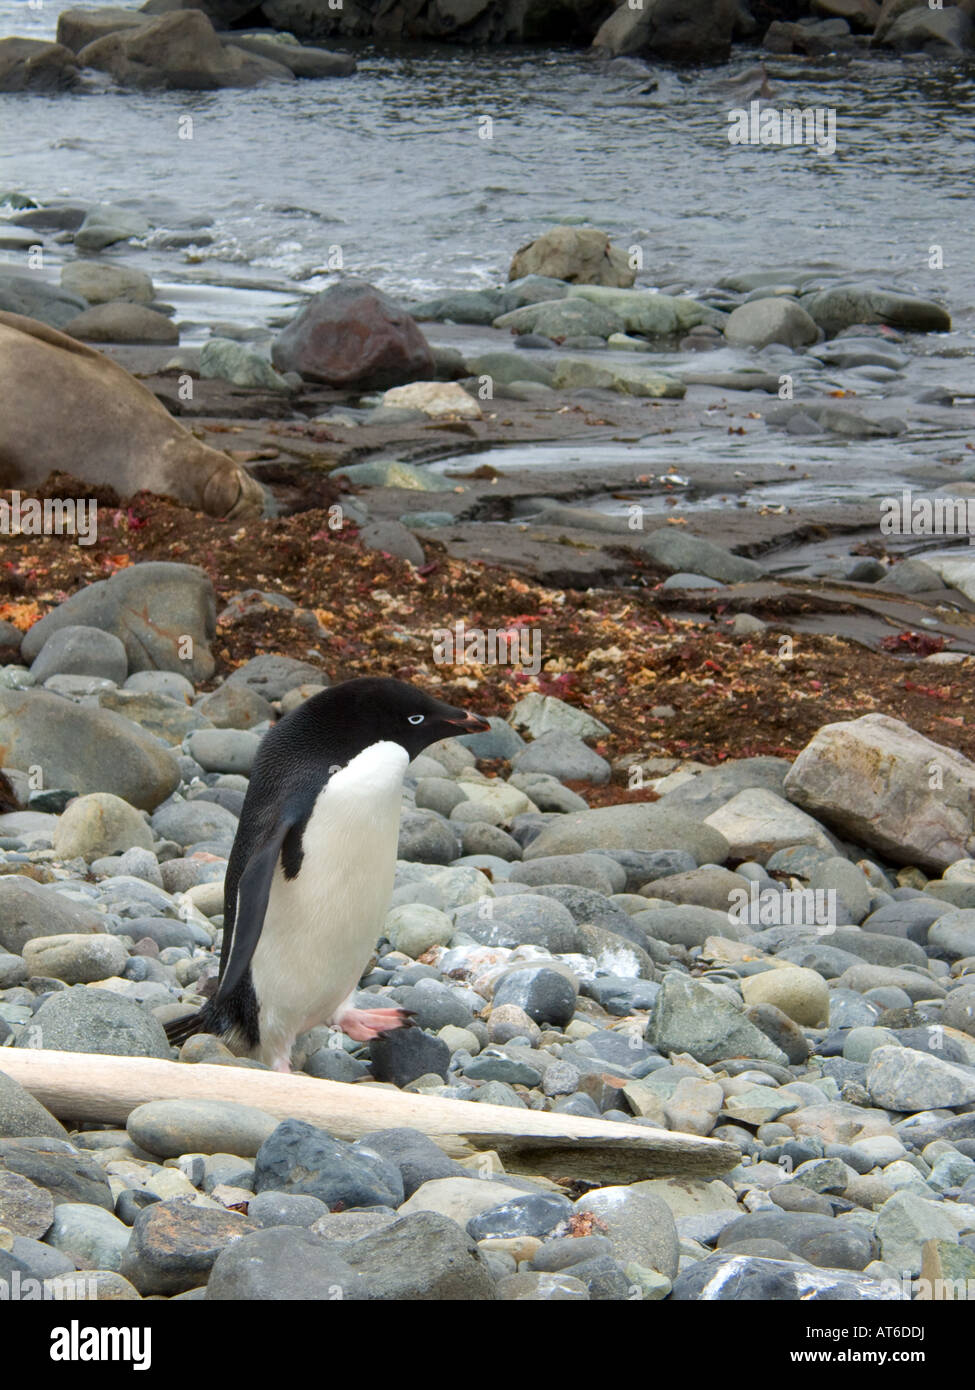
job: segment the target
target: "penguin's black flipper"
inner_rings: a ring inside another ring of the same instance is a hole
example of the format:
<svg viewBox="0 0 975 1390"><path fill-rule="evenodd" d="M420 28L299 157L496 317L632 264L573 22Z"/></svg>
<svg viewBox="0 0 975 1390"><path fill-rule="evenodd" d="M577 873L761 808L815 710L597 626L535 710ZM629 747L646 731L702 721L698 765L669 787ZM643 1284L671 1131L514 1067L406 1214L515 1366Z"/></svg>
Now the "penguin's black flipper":
<svg viewBox="0 0 975 1390"><path fill-rule="evenodd" d="M226 1001L239 984L249 966L261 934L275 869L288 833L308 816L307 808L293 802L276 823L272 832L255 853L250 856L236 886L235 912L229 945L224 942L219 983L213 1002L217 1008Z"/></svg>

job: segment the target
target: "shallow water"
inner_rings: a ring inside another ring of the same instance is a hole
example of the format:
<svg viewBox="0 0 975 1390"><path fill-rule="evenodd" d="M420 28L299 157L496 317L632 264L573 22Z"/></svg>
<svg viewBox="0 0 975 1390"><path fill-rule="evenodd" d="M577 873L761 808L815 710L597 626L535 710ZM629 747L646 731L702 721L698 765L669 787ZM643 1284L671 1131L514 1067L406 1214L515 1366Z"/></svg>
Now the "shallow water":
<svg viewBox="0 0 975 1390"><path fill-rule="evenodd" d="M340 246L344 268L400 293L421 294L504 279L512 252L551 222L568 216L606 227L622 245L642 247L647 284L703 286L738 268L795 263L874 273L970 309L975 302L975 260L968 198L975 95L975 69L893 58L767 62L777 103L837 108L837 152L729 145L727 137L730 96L715 88L763 55L746 52L727 68L659 73L659 91L639 96L639 84L602 70L584 52L424 48L395 52L359 49L360 71L347 79L211 93L0 95L1 181L39 197L130 202L167 227L212 218L213 243L197 252L210 279L249 266L266 277L311 286L326 282L329 247ZM0 0L0 33L54 34L58 5L32 10L21 0ZM928 248L942 244L947 270L928 270ZM178 139L178 120L193 117L193 139ZM492 139L478 137L484 116L493 118ZM190 257L167 253L175 269Z"/></svg>
<svg viewBox="0 0 975 1390"><path fill-rule="evenodd" d="M697 464L768 466L791 470L778 485L763 481L747 505L804 506L879 496L943 457L966 458L963 412L905 409L921 391L939 384L962 394L975 392L975 231L968 202L975 109L975 67L880 56L804 61L745 51L727 68L656 72L656 91L575 51L495 50L426 47L396 51L356 48L360 71L349 79L210 93L0 95L0 184L45 200L114 201L140 209L155 226L145 245L115 247L105 255L150 270L160 298L176 306L183 344L201 343L214 323L269 327L290 318L297 296L330 283L329 259L339 247L343 268L405 297L502 282L514 250L562 218L604 226L618 244L643 250L642 286L702 292L733 271L788 266L859 275L944 300L956 319L952 334L910 338L908 370L882 387L861 374L796 362L806 395L850 388L879 414L908 415L911 428L898 439L800 438L748 422L744 436L728 433L726 415L705 408L724 393L696 388L702 409L697 426L629 443L518 447L483 456L501 469L633 463L640 473L662 473L674 465L691 480L685 499L692 509L721 506L712 490L694 488ZM837 152L729 145L727 112L738 101L722 85L760 60L767 61L775 104L836 107ZM778 372L774 358L725 348L716 353L627 355L615 359L669 370L723 371L750 364ZM58 6L0 0L0 32L53 36ZM210 243L177 250L162 245L168 229L204 228ZM450 340L466 351L501 345L479 328L450 330ZM764 412L775 400L756 392L740 409ZM56 279L61 249L49 243L48 274ZM944 270L928 266L933 246L942 247ZM179 121L192 117L192 140L178 138ZM493 120L492 139L478 138L486 116ZM608 498L594 503L612 511L625 505Z"/></svg>

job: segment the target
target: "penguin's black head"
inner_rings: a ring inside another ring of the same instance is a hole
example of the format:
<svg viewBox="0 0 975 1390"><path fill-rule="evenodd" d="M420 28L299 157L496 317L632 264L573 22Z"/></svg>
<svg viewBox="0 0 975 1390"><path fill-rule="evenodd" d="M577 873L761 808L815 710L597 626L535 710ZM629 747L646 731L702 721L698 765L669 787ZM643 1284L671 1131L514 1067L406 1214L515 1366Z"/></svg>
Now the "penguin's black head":
<svg viewBox="0 0 975 1390"><path fill-rule="evenodd" d="M400 744L412 759L430 745L443 739L464 734L488 731L491 727L486 719L440 701L414 686L392 678L365 677L345 682L315 696L304 706L310 712L314 704L317 719L327 720L330 739L341 740L353 755L376 742L388 741Z"/></svg>

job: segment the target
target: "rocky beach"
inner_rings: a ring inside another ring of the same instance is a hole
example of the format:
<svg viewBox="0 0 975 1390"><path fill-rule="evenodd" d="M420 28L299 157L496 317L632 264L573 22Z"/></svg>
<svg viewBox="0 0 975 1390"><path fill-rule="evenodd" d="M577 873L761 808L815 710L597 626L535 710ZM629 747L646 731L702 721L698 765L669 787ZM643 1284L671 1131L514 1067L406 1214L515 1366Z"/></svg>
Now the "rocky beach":
<svg viewBox="0 0 975 1390"><path fill-rule="evenodd" d="M542 1168L491 1147L458 1161L410 1126L379 1130L351 1143L313 1124L236 1102L231 1078L218 1101L148 1100L115 1127L84 1121L69 1098L57 1120L3 1069L0 1206L5 1274L55 1290L80 1277L94 1298L320 1298L338 1283L345 1298L922 1300L972 1277L975 1244L975 997L968 982L975 951L975 763L878 711L825 723L795 756L730 756L713 765L659 752L680 712L651 708L653 682L614 730L613 655L584 638L585 658L529 681L488 732L433 746L409 767L393 901L359 1000L410 1008L414 1027L361 1046L324 1027L300 1038L292 1064L308 1076L350 1084L367 1114L374 1089L611 1121L722 1141L712 1177L677 1171L608 1185L572 1154ZM330 615L270 591L219 595L196 566L148 559L79 589L26 631L17 660L0 671L0 731L10 792L21 807L0 817L0 1026L8 1049L174 1060L162 1025L203 1001L216 970L226 863L256 749L268 724L329 681ZM388 603L402 623L408 561L380 563L351 543L343 559L374 622ZM402 662L386 668L465 699L487 690L477 667L419 670ZM250 1071L258 1065L204 1034L182 1045L179 1063ZM301 636L303 655L284 656L282 639L219 676L218 668L266 623ZM595 667L602 695L573 704L548 691L581 666ZM544 593L514 580L532 606Z"/></svg>
<svg viewBox="0 0 975 1390"><path fill-rule="evenodd" d="M181 9L152 0L142 10L71 10L0 46L0 103L24 135L0 192L0 799L0 1289L20 1301L592 1301L913 1304L975 1298L975 624L975 287L964 251L956 132L931 146L933 203L906 196L912 157L880 176L872 125L864 167L837 149L759 150L775 197L742 213L736 238L705 209L651 223L653 187L611 195L634 141L587 150L588 194L555 193L550 166L512 182L505 122L477 82L537 79L546 104L563 78L595 132L628 120L680 166L675 130L712 129L687 177L735 157L728 123L877 88L885 101L915 83L932 123L972 81L973 9L858 0L622 8L550 7L327 7L303 0ZM411 1026L363 1043L324 1025L300 1036L284 1078L204 1032L172 1047L164 1028L204 1004L217 988L227 863L262 735L318 691L364 674L395 676L491 720L490 731L433 744L406 769L394 894L356 1006L409 1010ZM230 112L273 133L285 91L310 144L379 130L387 148L359 203L303 185L292 206L212 169L241 202L197 208L199 185L106 167L93 131L115 109L135 140L160 113L200 161ZM425 202L443 200L439 236L408 199L365 241L410 162L412 130L453 63L471 160L499 160L474 194L420 161ZM853 188L874 178L898 204L859 250ZM392 116L392 93L423 89L416 111ZM808 214L802 236L787 238L791 192ZM534 136L560 166L555 126Z"/></svg>

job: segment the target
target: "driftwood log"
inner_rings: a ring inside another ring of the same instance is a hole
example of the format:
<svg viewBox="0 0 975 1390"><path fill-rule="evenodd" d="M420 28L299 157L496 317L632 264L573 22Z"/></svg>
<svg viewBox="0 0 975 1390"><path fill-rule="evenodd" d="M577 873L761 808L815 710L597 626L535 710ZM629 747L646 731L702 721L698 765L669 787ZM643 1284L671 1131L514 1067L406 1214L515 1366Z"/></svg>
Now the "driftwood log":
<svg viewBox="0 0 975 1390"><path fill-rule="evenodd" d="M349 1084L255 1069L9 1047L0 1049L0 1069L19 1083L61 1121L124 1124L133 1108L153 1100L230 1100L260 1109L278 1118L297 1118L318 1125L342 1140L359 1139L378 1129L408 1126L422 1131L455 1159L493 1148L512 1171L609 1183L628 1182L664 1175L706 1177L726 1172L740 1161L739 1149L725 1142L619 1122L407 1093L371 1084Z"/></svg>

